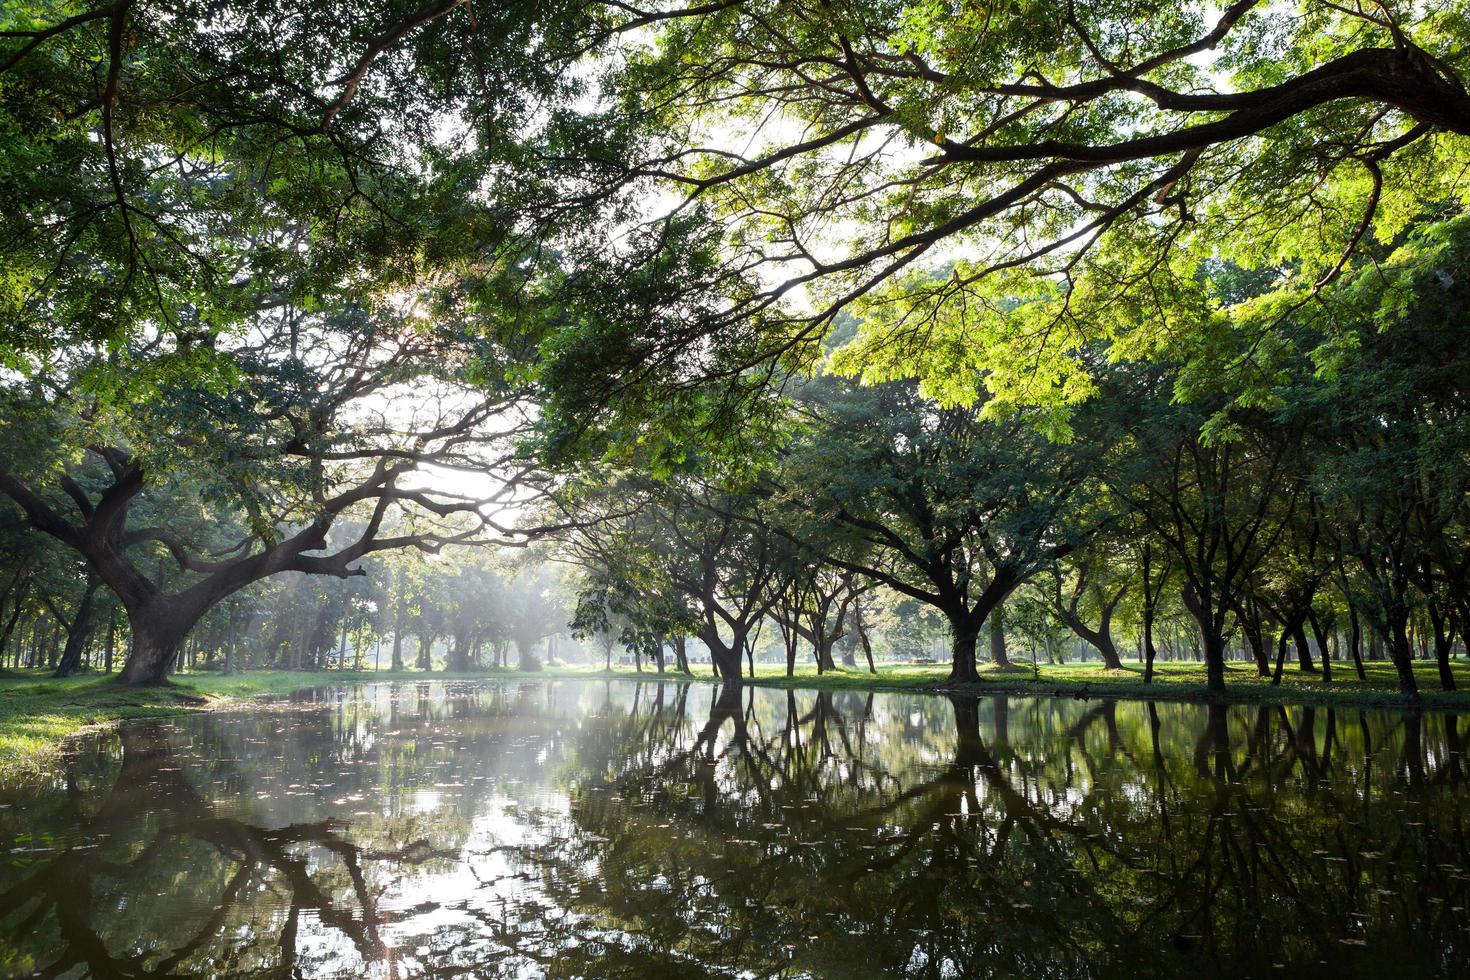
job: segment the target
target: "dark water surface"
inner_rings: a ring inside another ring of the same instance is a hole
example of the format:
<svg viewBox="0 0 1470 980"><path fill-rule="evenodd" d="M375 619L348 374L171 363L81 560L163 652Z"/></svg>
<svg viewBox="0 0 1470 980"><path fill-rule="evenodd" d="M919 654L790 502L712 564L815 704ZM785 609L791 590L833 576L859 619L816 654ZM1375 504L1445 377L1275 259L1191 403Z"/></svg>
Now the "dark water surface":
<svg viewBox="0 0 1470 980"><path fill-rule="evenodd" d="M64 780L8 792L0 803L0 972L70 976L479 977L523 976L1068 977L1211 975L1470 976L1470 846L1462 724L1451 715L1014 698L952 699L922 695L792 692L693 685L557 681L495 684L405 683L322 691L275 706L131 725L81 743Z"/></svg>

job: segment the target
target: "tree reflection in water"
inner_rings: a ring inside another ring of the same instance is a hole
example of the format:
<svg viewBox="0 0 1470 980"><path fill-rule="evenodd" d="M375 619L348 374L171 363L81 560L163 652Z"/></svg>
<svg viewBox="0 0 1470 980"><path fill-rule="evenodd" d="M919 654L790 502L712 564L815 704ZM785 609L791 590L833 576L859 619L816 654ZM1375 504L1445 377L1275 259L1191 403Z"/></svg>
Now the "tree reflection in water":
<svg viewBox="0 0 1470 980"><path fill-rule="evenodd" d="M423 683L315 693L274 710L135 724L82 745L59 784L17 788L0 812L10 863L0 876L0 968L12 973L121 977L241 974L277 976L1076 976L1306 973L1467 975L1467 868L1463 755L1455 716L1061 700L836 694L665 684L563 682L473 686Z"/></svg>

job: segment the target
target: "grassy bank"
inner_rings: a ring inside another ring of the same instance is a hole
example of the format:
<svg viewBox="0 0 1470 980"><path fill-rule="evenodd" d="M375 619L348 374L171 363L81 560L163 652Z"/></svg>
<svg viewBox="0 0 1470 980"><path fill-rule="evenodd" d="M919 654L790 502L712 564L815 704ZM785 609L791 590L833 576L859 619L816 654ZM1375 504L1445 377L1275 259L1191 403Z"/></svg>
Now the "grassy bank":
<svg viewBox="0 0 1470 980"><path fill-rule="evenodd" d="M1143 683L1143 667L1127 662L1121 670L1111 671L1094 662L1057 665L1024 666L1005 672L982 666L980 684L947 685L948 665L880 665L878 675L850 668L818 675L813 667L801 667L788 679L783 668L758 668L753 684L780 687L806 687L834 690L935 690L982 694L1013 694L1041 696L1121 697L1181 701L1218 700L1207 689L1204 664L1158 664L1151 684ZM1366 678L1359 681L1351 665L1333 664L1333 681L1324 683L1320 672L1305 673L1293 666L1285 669L1280 686L1258 676L1253 663L1233 662L1227 665L1225 703L1285 703L1404 707L1394 668L1388 662L1365 664ZM1452 668L1459 690L1442 693L1436 666L1432 664L1415 664L1421 694L1419 703L1422 708L1470 710L1470 663L1456 661Z"/></svg>
<svg viewBox="0 0 1470 980"><path fill-rule="evenodd" d="M54 762L65 739L93 726L137 717L163 717L219 707L238 701L329 683L413 677L422 678L424 674L355 672L323 674L276 671L264 671L226 676L215 674L180 675L168 686L153 688L125 688L95 674L58 680L41 671L0 674L0 782L42 771Z"/></svg>
<svg viewBox="0 0 1470 980"><path fill-rule="evenodd" d="M515 671L485 671L465 676L416 672L303 672L263 671L227 676L207 673L179 675L170 686L128 690L95 675L59 680L37 672L0 676L0 781L42 771L56 760L64 739L87 728L128 718L167 716L220 707L261 696L276 695L323 684L458 677L523 677L636 680L656 680L653 671L636 672L632 667L551 666L534 676ZM1131 663L1119 671L1105 671L1096 663L1047 665L1004 673L986 669L982 683L954 689L981 694L1146 698L1193 701L1208 701L1203 664L1159 664L1153 684L1143 685L1141 668ZM1369 664L1367 680L1359 681L1352 670L1336 664L1332 683L1289 667L1279 687L1257 677L1251 665L1234 662L1228 668L1226 700L1235 703L1299 703L1385 707L1403 706L1393 669L1388 663ZM759 665L751 684L783 688L895 691L944 688L947 665L881 665L877 674L848 668L820 675L810 666L801 666L791 678L779 665ZM1460 692L1440 693L1437 672L1432 664L1417 665L1424 708L1470 710L1470 665L1457 661L1454 669ZM694 680L710 680L708 666L695 668Z"/></svg>

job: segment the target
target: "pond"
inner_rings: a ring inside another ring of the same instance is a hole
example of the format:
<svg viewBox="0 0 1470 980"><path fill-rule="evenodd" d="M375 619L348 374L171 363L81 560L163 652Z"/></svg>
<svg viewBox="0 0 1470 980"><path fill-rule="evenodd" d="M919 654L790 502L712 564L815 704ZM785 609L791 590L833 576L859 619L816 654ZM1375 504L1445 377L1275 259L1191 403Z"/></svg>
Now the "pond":
<svg viewBox="0 0 1470 980"><path fill-rule="evenodd" d="M0 804L0 973L74 976L531 977L871 977L1272 975L1470 976L1470 807L1458 719L1446 714L1063 699L798 692L694 684L561 681L493 683L419 682L318 690L274 704L127 726L80 742L62 778L9 791Z"/></svg>

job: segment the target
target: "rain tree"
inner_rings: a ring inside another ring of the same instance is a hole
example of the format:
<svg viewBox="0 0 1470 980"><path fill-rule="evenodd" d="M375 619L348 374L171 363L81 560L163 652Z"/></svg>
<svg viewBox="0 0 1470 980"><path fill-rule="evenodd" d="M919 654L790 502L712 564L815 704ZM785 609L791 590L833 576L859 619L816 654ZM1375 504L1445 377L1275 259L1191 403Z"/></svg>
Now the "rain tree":
<svg viewBox="0 0 1470 980"><path fill-rule="evenodd" d="M866 547L831 551L825 560L936 608L948 621L953 636L951 681L977 681L976 643L988 616L1023 582L1072 550L1088 535L1088 497L1096 492L1098 450L1081 439L1067 444L1048 440L1022 412L1000 420L982 418L978 408L941 408L923 397L914 384L897 382L869 388L829 379L802 386L803 406L813 421L788 451L779 477L784 504L847 530Z"/></svg>
<svg viewBox="0 0 1470 980"><path fill-rule="evenodd" d="M432 327L413 316L347 309L329 317L290 311L254 322L254 329L214 340L233 366L227 383L208 382L183 369L162 386L155 373L144 398L128 388L130 349L78 347L57 368L3 388L6 425L0 448L0 492L38 530L75 552L125 609L133 644L121 680L146 684L160 680L195 622L221 600L266 577L288 571L341 576L361 575L360 560L397 547L436 551L449 545L503 540L509 526L496 516L528 485L509 442L526 428L523 393L497 373L505 354L462 330Z"/></svg>
<svg viewBox="0 0 1470 980"><path fill-rule="evenodd" d="M584 493L561 497L561 506L577 508L559 522L578 526L566 554L592 573L584 588L578 620L583 633L608 625L616 614L628 617L634 631L665 632L672 640L687 634L698 638L710 651L713 670L726 682L742 682L742 657L748 656L761 624L789 588L794 568L792 545L762 522L760 502L740 481L696 475L687 468L662 480L635 473L588 475ZM647 587L653 591L634 597L628 591Z"/></svg>

